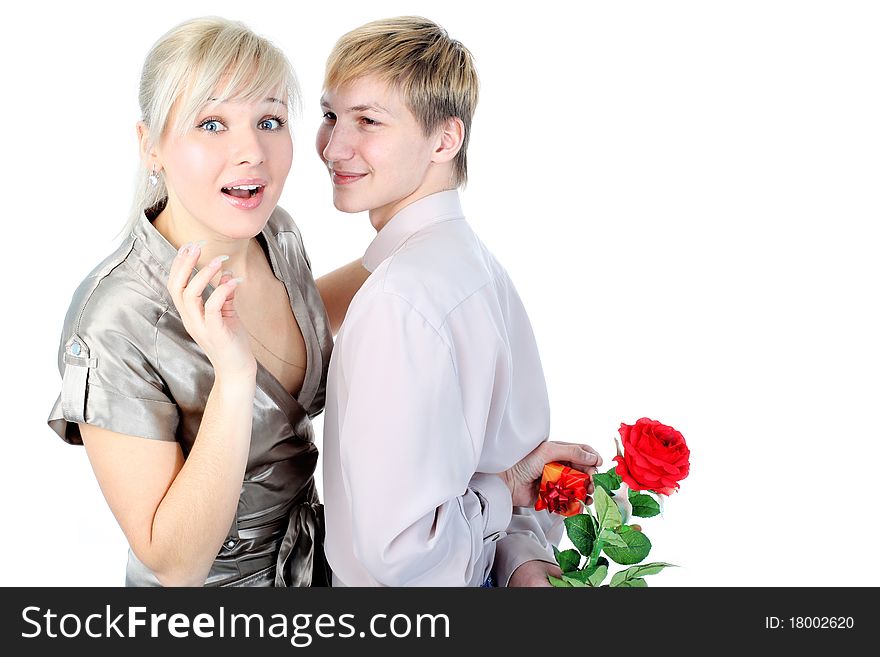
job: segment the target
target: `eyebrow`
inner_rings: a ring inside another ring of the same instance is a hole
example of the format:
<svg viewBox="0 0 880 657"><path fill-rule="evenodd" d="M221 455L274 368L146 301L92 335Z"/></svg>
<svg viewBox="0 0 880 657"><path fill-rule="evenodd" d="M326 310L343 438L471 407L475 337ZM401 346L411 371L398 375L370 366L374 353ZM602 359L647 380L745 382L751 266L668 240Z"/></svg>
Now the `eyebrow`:
<svg viewBox="0 0 880 657"><path fill-rule="evenodd" d="M344 111L350 112L377 111L387 114L392 115L394 114L392 112L380 104L373 102L374 103L359 104L348 108ZM329 103L322 97L320 103L323 108L330 109L331 107Z"/></svg>

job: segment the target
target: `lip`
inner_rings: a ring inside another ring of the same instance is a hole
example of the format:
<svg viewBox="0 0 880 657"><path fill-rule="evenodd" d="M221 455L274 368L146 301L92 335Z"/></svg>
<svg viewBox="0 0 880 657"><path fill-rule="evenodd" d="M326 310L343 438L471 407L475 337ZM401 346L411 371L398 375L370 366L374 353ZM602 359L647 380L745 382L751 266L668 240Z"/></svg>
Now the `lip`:
<svg viewBox="0 0 880 657"><path fill-rule="evenodd" d="M222 186L224 188L242 185L257 185L260 187L253 196L246 198L238 198L222 192L222 187L220 192L221 196L233 207L244 210L253 210L259 207L263 200L266 187L266 180L257 178L247 178L245 179L240 179L227 183Z"/></svg>
<svg viewBox="0 0 880 657"><path fill-rule="evenodd" d="M242 185L259 185L265 187L267 183L266 179L255 178L245 178L243 179L239 179L225 183L221 186L224 188Z"/></svg>
<svg viewBox="0 0 880 657"><path fill-rule="evenodd" d="M343 171L338 171L334 169L330 169L331 179L334 185L346 185L351 184L360 180L368 175L367 173L363 173Z"/></svg>

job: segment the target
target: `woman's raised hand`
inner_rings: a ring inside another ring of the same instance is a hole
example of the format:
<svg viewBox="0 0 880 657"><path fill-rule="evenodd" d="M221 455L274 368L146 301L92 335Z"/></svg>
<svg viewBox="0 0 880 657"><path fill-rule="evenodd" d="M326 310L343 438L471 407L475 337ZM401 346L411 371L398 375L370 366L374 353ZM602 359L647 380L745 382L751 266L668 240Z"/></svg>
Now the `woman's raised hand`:
<svg viewBox="0 0 880 657"><path fill-rule="evenodd" d="M241 280L224 273L221 277L218 285L207 300L203 302L203 292L208 284L219 272L225 259L220 255L207 264L190 279L190 275L198 260L201 250L198 244L189 243L181 247L173 262L167 286L174 303L189 334L204 351L212 364L217 375L240 376L244 375L253 376L256 371L256 361L250 346L247 332L235 309L234 301L235 289Z"/></svg>

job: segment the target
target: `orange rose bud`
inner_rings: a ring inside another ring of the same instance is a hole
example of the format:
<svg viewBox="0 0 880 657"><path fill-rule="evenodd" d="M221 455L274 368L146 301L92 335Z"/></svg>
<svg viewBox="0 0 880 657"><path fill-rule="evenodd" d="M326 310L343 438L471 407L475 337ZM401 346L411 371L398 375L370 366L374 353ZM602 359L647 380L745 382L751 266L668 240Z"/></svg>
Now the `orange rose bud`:
<svg viewBox="0 0 880 657"><path fill-rule="evenodd" d="M558 513L564 516L570 516L581 512L582 504L586 502L587 486L590 479L588 474L563 465L557 462L546 463L543 470L542 478L538 493L538 499L535 505L536 510L548 509L551 513Z"/></svg>

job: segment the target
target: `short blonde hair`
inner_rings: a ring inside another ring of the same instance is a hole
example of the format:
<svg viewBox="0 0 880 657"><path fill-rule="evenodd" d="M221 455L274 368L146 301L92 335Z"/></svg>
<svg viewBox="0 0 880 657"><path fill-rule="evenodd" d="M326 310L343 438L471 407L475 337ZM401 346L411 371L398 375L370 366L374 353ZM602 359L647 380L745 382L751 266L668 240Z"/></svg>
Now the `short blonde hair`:
<svg viewBox="0 0 880 657"><path fill-rule="evenodd" d="M280 97L292 110L298 107L300 97L297 80L292 67L282 52L268 40L254 33L242 23L217 17L203 17L187 21L171 29L154 44L145 60L140 81L139 100L142 118L148 129L152 141L157 142L169 133L182 134L192 127L200 111L208 101L244 100L249 101L265 98L268 93L281 93ZM150 170L142 166L137 179L134 202L128 226L129 230L136 224L143 212L160 204L167 198L167 190L161 175L156 186L149 182Z"/></svg>
<svg viewBox="0 0 880 657"><path fill-rule="evenodd" d="M420 123L426 135L430 135L450 117L457 117L462 120L465 130L462 146L454 161L453 185L460 186L467 182L467 150L473 114L478 100L479 82L472 55L460 42L449 37L445 29L428 19L414 16L403 16L371 22L344 34L335 45L327 61L324 84L325 89L337 88L364 76L373 75L399 89L405 102Z"/></svg>

